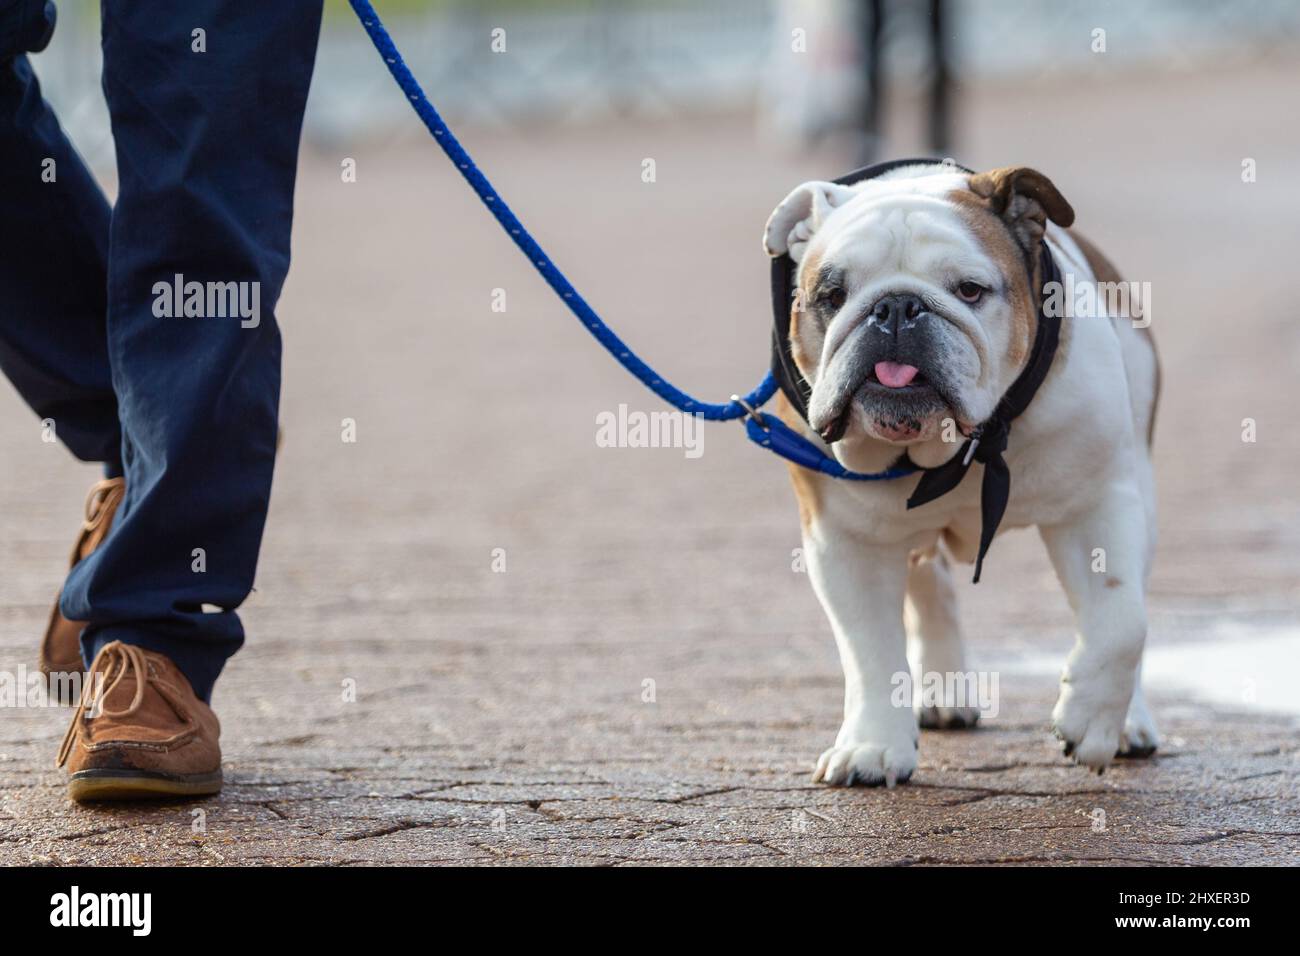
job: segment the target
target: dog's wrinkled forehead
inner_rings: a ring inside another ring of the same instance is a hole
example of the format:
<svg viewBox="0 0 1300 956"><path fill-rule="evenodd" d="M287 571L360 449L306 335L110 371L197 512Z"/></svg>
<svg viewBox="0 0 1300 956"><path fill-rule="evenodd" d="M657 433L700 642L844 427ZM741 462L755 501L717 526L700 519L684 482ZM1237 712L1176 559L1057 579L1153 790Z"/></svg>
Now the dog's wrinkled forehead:
<svg viewBox="0 0 1300 956"><path fill-rule="evenodd" d="M862 280L881 273L954 278L976 278L997 285L998 264L990 258L985 235L973 227L971 212L952 198L968 192L968 175L937 167L911 167L848 187L829 183L808 183L793 192L772 214L765 235L765 246L770 255L786 252L799 264L800 285L816 281L817 275L833 269L847 280Z"/></svg>
<svg viewBox="0 0 1300 956"><path fill-rule="evenodd" d="M925 276L937 279L979 278L993 283L993 264L981 237L973 230L968 217L946 197L913 194L909 195L867 196L846 209L842 219L831 222L809 242L807 264L815 268L832 265L851 278L863 279L882 274Z"/></svg>

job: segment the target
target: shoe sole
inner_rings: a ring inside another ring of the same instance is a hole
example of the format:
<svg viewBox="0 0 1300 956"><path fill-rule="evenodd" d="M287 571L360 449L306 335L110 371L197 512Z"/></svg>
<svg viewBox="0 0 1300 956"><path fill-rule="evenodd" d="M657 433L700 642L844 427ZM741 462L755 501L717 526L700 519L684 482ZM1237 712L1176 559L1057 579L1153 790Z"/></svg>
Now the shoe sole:
<svg viewBox="0 0 1300 956"><path fill-rule="evenodd" d="M163 799L171 797L193 797L211 795L220 792L223 781L221 772L180 776L154 772L127 770L101 770L82 770L72 775L68 784L68 794L73 801L82 802Z"/></svg>

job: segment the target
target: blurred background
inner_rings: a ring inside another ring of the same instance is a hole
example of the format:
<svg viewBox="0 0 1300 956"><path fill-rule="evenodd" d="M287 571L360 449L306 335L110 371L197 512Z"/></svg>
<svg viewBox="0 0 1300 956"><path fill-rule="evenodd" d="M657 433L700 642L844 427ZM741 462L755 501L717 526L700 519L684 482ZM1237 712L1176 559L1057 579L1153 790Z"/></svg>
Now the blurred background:
<svg viewBox="0 0 1300 956"><path fill-rule="evenodd" d="M1215 746L1205 714L1296 713L1300 518L1295 258L1300 232L1300 5L1286 0L1056 0L883 0L605 0L390 2L376 3L415 74L513 208L613 328L677 385L715 402L753 386L769 361L768 265L759 242L768 212L800 181L833 178L868 160L937 152L974 168L1029 164L1049 174L1078 212L1077 226L1132 280L1152 283L1151 327L1165 368L1155 444L1162 541L1152 580L1148 677L1169 752ZM430 761L563 761L634 752L660 770L770 766L803 774L836 727L841 681L828 626L792 556L801 542L785 468L749 445L736 425L706 425L704 451L598 448L595 417L622 405L653 412L663 406L597 348L501 233L419 124L346 4L330 0L307 116L297 195L293 267L277 313L285 334L284 441L257 590L243 611L251 638L217 689L217 706L243 767L278 766L283 734L311 719L301 760L330 768L352 747L363 766L374 734ZM0 649L11 662L32 657L93 470L39 439L39 422L0 383ZM1041 736L1073 625L1036 533L1021 530L998 538L978 588L959 575L975 666L1002 669L1005 718ZM99 83L98 15L92 2L64 0L52 46L33 61L71 137L113 190L112 149ZM333 703L341 674L395 689L400 710L366 703L363 724ZM659 681L661 707L645 708L638 694L647 675ZM52 746L64 724L43 714L37 741ZM357 443L340 443L342 419L357 421ZM18 762L44 766L43 750L18 749ZM282 700L283 682L321 693Z"/></svg>
<svg viewBox="0 0 1300 956"><path fill-rule="evenodd" d="M619 121L751 114L766 144L793 148L830 138L865 155L898 148L900 135L942 151L958 115L930 122L936 95L943 104L968 88L1028 83L1063 85L1124 82L1293 63L1300 40L1300 6L1287 0L1059 0L1050 4L1018 0L637 0L380 0L373 5L393 29L408 63L449 120L475 128L552 130ZM426 136L391 90L345 1L329 0L305 136L324 148L370 136L392 144ZM110 164L113 149L99 84L98 4L85 0L60 3L59 42L36 60L45 88L88 159ZM504 41L493 46L493 29L505 30Z"/></svg>

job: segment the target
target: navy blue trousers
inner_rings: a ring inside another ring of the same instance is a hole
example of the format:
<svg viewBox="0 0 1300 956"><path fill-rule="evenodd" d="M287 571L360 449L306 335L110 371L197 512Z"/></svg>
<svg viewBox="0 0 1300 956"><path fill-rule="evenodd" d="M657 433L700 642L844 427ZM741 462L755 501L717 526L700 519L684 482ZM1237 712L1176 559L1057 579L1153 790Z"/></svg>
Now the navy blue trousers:
<svg viewBox="0 0 1300 956"><path fill-rule="evenodd" d="M103 87L111 118L119 177L118 199L111 207L44 100L25 53L40 46L41 0L0 0L0 65L0 366L26 402L75 456L126 477L126 495L107 541L72 570L60 603L65 617L88 622L81 645L88 662L105 643L120 639L172 657L205 700L226 660L244 643L236 609L251 591L269 500L276 446L282 347L274 310L289 264L293 190L301 125L320 27L322 0L102 0ZM216 289L185 305L171 292Z"/></svg>

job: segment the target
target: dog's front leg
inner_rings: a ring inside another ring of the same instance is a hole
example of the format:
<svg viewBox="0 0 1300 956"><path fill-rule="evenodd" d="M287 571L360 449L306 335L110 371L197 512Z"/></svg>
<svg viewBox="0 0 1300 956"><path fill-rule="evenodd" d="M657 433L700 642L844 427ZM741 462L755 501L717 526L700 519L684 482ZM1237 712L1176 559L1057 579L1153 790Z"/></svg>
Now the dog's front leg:
<svg viewBox="0 0 1300 956"><path fill-rule="evenodd" d="M916 768L918 731L909 687L903 612L907 572L907 548L899 545L884 547L871 545L849 535L817 535L815 531L804 536L809 575L833 629L845 677L844 719L834 746L822 753L812 779L836 785L866 784L891 786L906 781Z"/></svg>
<svg viewBox="0 0 1300 956"><path fill-rule="evenodd" d="M1105 489L1099 502L1077 521L1040 530L1077 620L1077 640L1062 674L1060 695L1052 716L1054 732L1064 741L1066 754L1100 772L1113 760L1119 750L1146 636L1145 582L1146 516L1138 490L1128 484L1116 481Z"/></svg>

